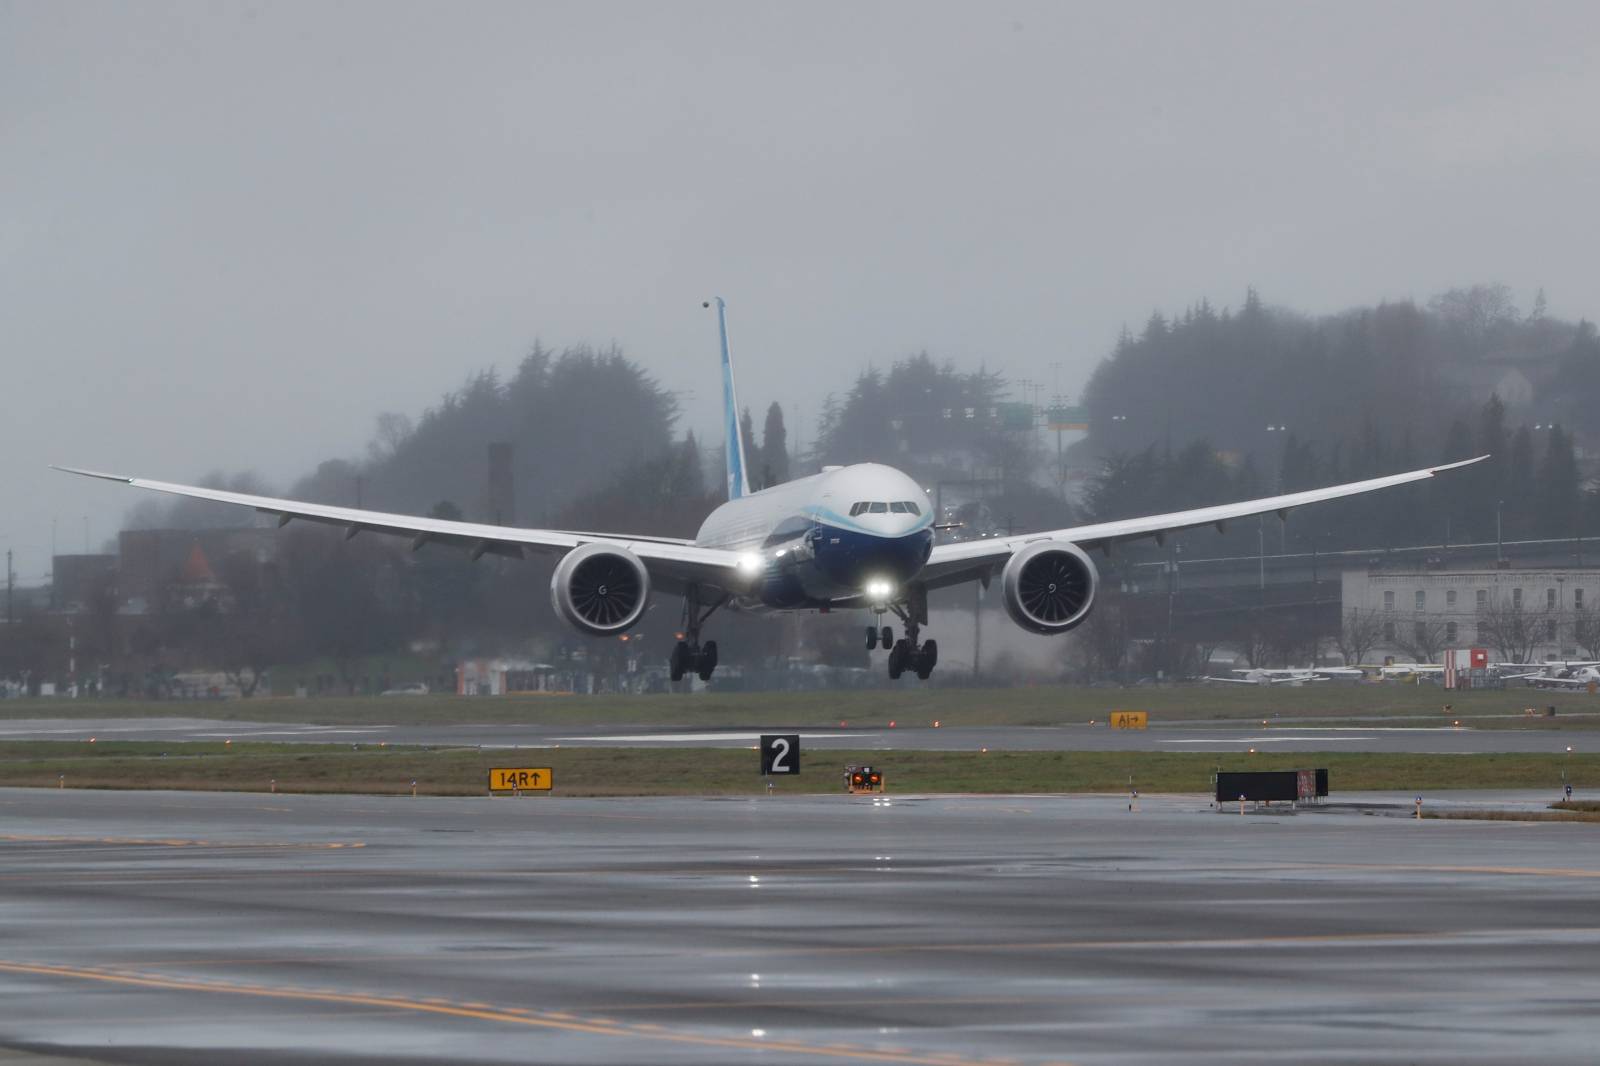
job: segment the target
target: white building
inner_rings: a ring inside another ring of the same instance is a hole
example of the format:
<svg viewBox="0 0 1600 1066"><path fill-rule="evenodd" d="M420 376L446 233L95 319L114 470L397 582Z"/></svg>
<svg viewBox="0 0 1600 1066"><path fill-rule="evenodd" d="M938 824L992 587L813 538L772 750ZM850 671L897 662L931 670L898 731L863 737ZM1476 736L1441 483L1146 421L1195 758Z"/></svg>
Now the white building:
<svg viewBox="0 0 1600 1066"><path fill-rule="evenodd" d="M1451 647L1484 647L1499 661L1589 658L1600 654L1600 569L1491 569L1464 571L1347 570L1342 574L1341 612L1344 625L1367 624L1378 627L1380 638L1374 654L1435 661L1438 652Z"/></svg>

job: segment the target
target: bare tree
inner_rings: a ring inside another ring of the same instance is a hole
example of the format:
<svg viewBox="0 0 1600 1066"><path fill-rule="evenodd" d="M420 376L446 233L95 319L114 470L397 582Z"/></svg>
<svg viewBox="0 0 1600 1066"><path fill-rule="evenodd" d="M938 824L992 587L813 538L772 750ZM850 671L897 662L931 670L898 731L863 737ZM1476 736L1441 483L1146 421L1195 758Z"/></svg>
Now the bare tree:
<svg viewBox="0 0 1600 1066"><path fill-rule="evenodd" d="M1590 659L1600 659L1600 611L1585 609L1576 612L1570 628L1575 642Z"/></svg>
<svg viewBox="0 0 1600 1066"><path fill-rule="evenodd" d="M377 416L374 436L368 445L369 456L374 463L382 463L396 456L402 447L413 435L415 431L411 418L404 413L392 412L383 412Z"/></svg>
<svg viewBox="0 0 1600 1066"><path fill-rule="evenodd" d="M1361 665L1382 638L1384 622L1378 611L1351 608L1344 612L1340 628L1333 638L1346 666Z"/></svg>
<svg viewBox="0 0 1600 1066"><path fill-rule="evenodd" d="M1080 644L1084 651L1090 671L1100 677L1119 677L1128 663L1131 641L1130 628L1126 612L1119 598L1109 598L1098 606L1081 628Z"/></svg>
<svg viewBox="0 0 1600 1066"><path fill-rule="evenodd" d="M1402 621L1397 627L1394 644L1417 663L1436 663L1448 641L1448 624L1441 619L1418 616L1408 624Z"/></svg>
<svg viewBox="0 0 1600 1066"><path fill-rule="evenodd" d="M247 553L233 553L222 561L222 574L229 592L223 603L207 604L208 619L198 643L214 666L222 670L246 698L254 695L265 678L268 666L291 660L301 649L296 646L297 627L288 616L281 601L281 587L274 574Z"/></svg>
<svg viewBox="0 0 1600 1066"><path fill-rule="evenodd" d="M1535 647L1545 636L1547 622L1552 616L1547 610L1531 611L1519 603L1496 594L1479 614L1479 637L1492 645L1503 661L1517 663L1531 662Z"/></svg>
<svg viewBox="0 0 1600 1066"><path fill-rule="evenodd" d="M1234 629L1232 638L1229 642L1244 658L1251 668L1266 667L1268 658L1273 650L1270 639L1270 628L1260 611L1249 611Z"/></svg>
<svg viewBox="0 0 1600 1066"><path fill-rule="evenodd" d="M1209 638L1193 641L1192 652L1188 657L1194 664L1194 671L1197 675L1209 673L1211 660L1220 646L1220 642Z"/></svg>

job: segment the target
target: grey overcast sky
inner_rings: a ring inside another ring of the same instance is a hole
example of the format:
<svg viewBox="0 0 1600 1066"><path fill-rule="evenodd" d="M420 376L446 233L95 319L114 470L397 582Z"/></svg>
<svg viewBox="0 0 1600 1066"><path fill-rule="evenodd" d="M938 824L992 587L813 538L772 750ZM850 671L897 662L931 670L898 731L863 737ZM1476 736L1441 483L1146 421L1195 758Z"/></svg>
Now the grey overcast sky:
<svg viewBox="0 0 1600 1066"><path fill-rule="evenodd" d="M64 552L111 535L134 493L46 471L52 461L182 481L216 468L257 470L282 487L324 458L360 454L379 411L418 412L479 367L511 368L531 343L617 342L687 398L688 425L711 426L717 392L707 294L727 296L743 400L758 408L777 397L810 424L826 391L846 388L858 369L920 349L1048 382L1074 394L1123 326L1204 298L1235 307L1252 283L1268 301L1317 312L1494 279L1511 284L1524 304L1544 285L1554 315L1600 314L1600 5L1589 3L465 3L0 3L0 333L4 346L0 470L0 548L14 547L25 584L47 572L52 517Z"/></svg>

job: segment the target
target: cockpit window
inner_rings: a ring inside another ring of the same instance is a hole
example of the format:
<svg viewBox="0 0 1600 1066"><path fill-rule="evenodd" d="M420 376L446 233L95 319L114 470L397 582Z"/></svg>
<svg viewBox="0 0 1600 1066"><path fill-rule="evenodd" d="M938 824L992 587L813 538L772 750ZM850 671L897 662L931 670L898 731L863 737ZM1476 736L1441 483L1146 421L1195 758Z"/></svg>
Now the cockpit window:
<svg viewBox="0 0 1600 1066"><path fill-rule="evenodd" d="M903 507L905 512L914 515L920 515L920 509L917 503L910 501L906 501L896 506Z"/></svg>
<svg viewBox="0 0 1600 1066"><path fill-rule="evenodd" d="M878 502L876 501L869 504L869 513L878 514L887 513L889 509L889 505L885 502Z"/></svg>
<svg viewBox="0 0 1600 1066"><path fill-rule="evenodd" d="M904 502L894 501L889 504L890 513L907 513L907 506Z"/></svg>
<svg viewBox="0 0 1600 1066"><path fill-rule="evenodd" d="M857 502L852 504L849 513L851 517L857 516L865 511L868 505L866 502Z"/></svg>

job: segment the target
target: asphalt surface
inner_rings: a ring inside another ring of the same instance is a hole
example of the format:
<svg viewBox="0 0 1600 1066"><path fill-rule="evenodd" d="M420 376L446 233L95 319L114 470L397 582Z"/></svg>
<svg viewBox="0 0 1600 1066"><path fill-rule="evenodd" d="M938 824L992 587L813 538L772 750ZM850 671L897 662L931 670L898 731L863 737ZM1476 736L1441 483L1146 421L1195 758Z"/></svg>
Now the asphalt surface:
<svg viewBox="0 0 1600 1066"><path fill-rule="evenodd" d="M1351 751L1421 753L1496 753L1600 750L1600 733L1589 730L1451 728L1433 724L1400 725L1377 722L1329 727L1294 721L1153 724L1147 730L1112 730L1103 723L1040 727L1006 726L960 727L895 726L790 729L782 721L722 729L514 724L332 726L217 721L187 718L36 719L0 721L0 740L76 740L92 736L109 740L215 741L228 738L244 741L503 747L596 746L750 746L762 732L799 732L806 748L965 750L1202 751Z"/></svg>
<svg viewBox="0 0 1600 1066"><path fill-rule="evenodd" d="M1411 797L1378 797L1377 816L1344 807L1296 814L1213 812L1201 798L1163 797L1129 813L1125 797L763 797L756 799L439 799L0 790L0 1060L147 1063L813 1063L817 1062L1162 1064L1591 1062L1600 1026L1600 826L1412 820L1401 816ZM1535 806L1549 797L1429 797L1428 802Z"/></svg>

